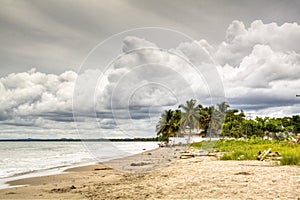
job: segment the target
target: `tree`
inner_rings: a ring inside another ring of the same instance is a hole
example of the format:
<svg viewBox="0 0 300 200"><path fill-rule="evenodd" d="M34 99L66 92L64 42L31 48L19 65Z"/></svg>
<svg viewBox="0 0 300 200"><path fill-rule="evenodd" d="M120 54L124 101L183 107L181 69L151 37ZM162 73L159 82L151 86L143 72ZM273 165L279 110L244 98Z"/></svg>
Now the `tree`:
<svg viewBox="0 0 300 200"><path fill-rule="evenodd" d="M189 129L189 141L193 130L197 129L198 131L199 125L199 111L196 105L196 100L192 99L188 101L186 101L186 105L181 104L181 105L178 106L183 110L182 112L181 121L181 125L185 133L186 133L186 129Z"/></svg>
<svg viewBox="0 0 300 200"><path fill-rule="evenodd" d="M212 112L213 112L213 107L203 107L202 105L198 105L199 119L199 129L205 130L204 131L204 132L206 135L210 124Z"/></svg>
<svg viewBox="0 0 300 200"><path fill-rule="evenodd" d="M223 121L223 115L219 110L214 108L215 107L211 107L211 109L210 107L211 113L209 128L208 133L209 131L209 136L211 139L212 135L213 134L214 134L218 132L219 129L220 131Z"/></svg>
<svg viewBox="0 0 300 200"><path fill-rule="evenodd" d="M265 118L259 117L257 116L255 120L257 121L259 129L260 128L264 133L266 130L266 126L267 122L269 119L269 117L263 117Z"/></svg>
<svg viewBox="0 0 300 200"><path fill-rule="evenodd" d="M181 116L182 114L180 110L176 110L173 112L172 121L172 130L175 134L175 136L181 136Z"/></svg>
<svg viewBox="0 0 300 200"><path fill-rule="evenodd" d="M254 120L250 119L246 119L243 110L229 109L228 111L229 106L226 102L222 102L215 107L211 106L205 107L200 104L196 106L196 100L192 99L187 101L185 105L179 105L180 110L166 110L162 115L156 127L157 134L161 140L168 142L169 137L181 135L183 132L189 136L189 140L192 133L194 131L204 130L204 134L211 136L214 134L219 134L219 130L221 130L221 135L232 137L250 137L254 135L262 137L266 135L279 139L284 138L279 135L291 135L300 133L300 115L295 115L291 117L275 118L263 117L258 117Z"/></svg>
<svg viewBox="0 0 300 200"><path fill-rule="evenodd" d="M222 104L217 104L217 109L216 109L213 107L211 107L211 115L210 126L209 133L211 139L212 135L213 134L220 134L220 129L221 131L224 121L224 119L226 115L227 110L229 107L229 105L225 102L220 103Z"/></svg>
<svg viewBox="0 0 300 200"><path fill-rule="evenodd" d="M269 118L266 122L266 129L267 131L275 133L275 132L279 132L283 130L282 121L278 119L272 118L270 120Z"/></svg>
<svg viewBox="0 0 300 200"><path fill-rule="evenodd" d="M243 110L232 109L226 111L225 120L224 124L223 122L222 130L221 134L224 136L233 137L242 137L245 133L247 125L247 120L245 119L245 115L243 111Z"/></svg>
<svg viewBox="0 0 300 200"><path fill-rule="evenodd" d="M285 127L292 126L292 118L290 117L283 117L282 119L281 117L282 125Z"/></svg>
<svg viewBox="0 0 300 200"><path fill-rule="evenodd" d="M159 135L160 140L164 141L168 143L168 141L169 137L173 137L176 136L180 129L180 119L181 114L180 110L178 110L174 111L170 109L168 110L164 110L166 111L162 114L160 119L158 123L157 122L156 130L158 137Z"/></svg>
<svg viewBox="0 0 300 200"><path fill-rule="evenodd" d="M222 103L217 105L218 107L218 111L225 115L226 112L229 107L230 107L227 102L222 102Z"/></svg>
<svg viewBox="0 0 300 200"><path fill-rule="evenodd" d="M294 115L293 117L292 115L291 123L294 127L294 132L296 133L300 133L300 116L298 115Z"/></svg>

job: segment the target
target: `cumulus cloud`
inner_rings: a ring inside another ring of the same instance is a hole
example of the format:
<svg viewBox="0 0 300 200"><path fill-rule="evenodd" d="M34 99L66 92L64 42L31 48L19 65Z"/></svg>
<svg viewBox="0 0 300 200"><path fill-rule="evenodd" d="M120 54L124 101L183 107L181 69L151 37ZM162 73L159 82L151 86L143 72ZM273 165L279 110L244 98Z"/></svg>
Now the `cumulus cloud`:
<svg viewBox="0 0 300 200"><path fill-rule="evenodd" d="M27 72L9 75L0 79L1 106L0 107L2 119L8 119L14 116L25 116L37 115L49 112L72 112L72 99L74 83L77 76L75 72L67 71L60 75L46 74L34 71L34 69Z"/></svg>
<svg viewBox="0 0 300 200"><path fill-rule="evenodd" d="M300 70L300 50L298 44L300 41L300 26L295 23L286 23L280 26L275 23L265 24L261 21L254 21L247 30L243 23L235 20L229 27L226 34L226 40L220 46L216 47L214 56L220 64L218 68L223 77L223 81L225 88L227 99L238 107L257 112L264 110L268 111L272 114L278 112L284 115L296 114L300 111L295 108L299 105L299 101L294 96L299 92ZM284 110L287 112L280 112L277 110ZM296 109L291 109L292 106Z"/></svg>
<svg viewBox="0 0 300 200"><path fill-rule="evenodd" d="M5 125L33 126L46 127L53 122L62 125L73 120L73 113L80 130L88 130L98 137L109 135L113 132L116 136L127 135L134 131L141 136L153 135L156 122L163 109L174 107L190 98L197 98L201 104L210 105L214 97L222 96L222 90L226 95L227 100L233 107L261 113L267 112L274 115L284 115L299 114L299 101L294 97L299 91L300 75L300 26L295 23L286 23L280 26L275 23L265 24L261 21L255 21L247 28L241 21L233 21L229 26L226 32L224 41L220 44L215 46L204 40L180 43L176 48L167 50L160 49L159 45L145 39L131 36L124 38L122 46L122 53L109 67L105 72L98 69L91 69L78 74L69 70L59 75L37 72L33 69L27 72L9 75L0 79L0 119ZM99 130L104 130L103 135L99 134ZM219 73L223 81L218 80ZM118 128L121 132L117 132Z"/></svg>
<svg viewBox="0 0 300 200"><path fill-rule="evenodd" d="M201 74L197 72L189 62L188 57L189 55L182 51L183 47L179 48L175 51L171 52L161 49L157 46L143 39L132 37L125 37L123 46L124 54L118 59L114 63L111 68L104 76L107 77L108 83L106 84L100 84L100 86L103 90L102 96L106 96L106 102L101 102L107 108L124 108L131 106L175 105L177 103L175 97L191 96L193 93L204 96L208 96L208 92ZM185 48L186 49L192 51L191 49Z"/></svg>
<svg viewBox="0 0 300 200"><path fill-rule="evenodd" d="M224 66L223 71L223 75L226 82L234 84L238 83L245 86L255 88L267 88L271 87L277 81L284 80L288 81L295 80L299 79L300 67L300 55L294 52L276 52L272 50L270 46L264 45L255 45L252 51L249 55L244 57L238 68L235 68L229 65Z"/></svg>
<svg viewBox="0 0 300 200"><path fill-rule="evenodd" d="M220 44L217 48L215 56L216 60L222 65L228 64L237 68L245 56L249 55L252 51L254 46L258 44L270 46L270 48L276 51L286 52L289 51L299 52L300 50L299 44L300 40L300 26L296 23L286 23L280 26L275 23L265 24L260 20L257 20L252 23L248 29L244 26L243 22L237 21L233 21L229 26L226 32L225 41Z"/></svg>
<svg viewBox="0 0 300 200"><path fill-rule="evenodd" d="M184 59L197 66L202 76L213 67L211 65L216 66L222 78L227 99L233 106L257 112L267 108L286 107L296 106L298 102L294 95L298 93L300 62L299 56L300 50L298 44L300 41L300 26L295 23L286 23L280 26L275 23L265 24L262 21L256 20L248 28L241 21L233 21L229 26L226 32L224 41L219 45L215 46L211 45L205 40L195 41L178 44L178 47L167 52L159 50L159 46L143 39L134 37L125 38L123 46L124 52L132 52L125 55L115 62L113 68L114 70L107 75L109 82L105 90L108 96L115 97L111 92L122 94L113 99L109 99L109 105L114 105L117 107L129 106L128 99L132 98L133 105L155 105L155 103L169 105L174 104L176 98L172 99L172 95L166 95L169 99L160 94L165 93L166 88L156 88L152 91L149 87L139 94L138 93L141 89L136 88L137 85L148 85L152 82L160 83L163 86L168 86L171 91L175 92L175 96L190 96L194 92L199 99L203 101L209 92L199 85L205 85L212 88L207 82L215 84L215 80L211 79L210 76L206 76L201 80L196 76L192 76L195 72L189 68ZM186 92L185 88L191 88L190 93ZM296 109L288 114L298 113ZM152 99L159 99L159 101L152 101ZM133 95L133 91L138 91ZM178 84L180 82L186 84Z"/></svg>

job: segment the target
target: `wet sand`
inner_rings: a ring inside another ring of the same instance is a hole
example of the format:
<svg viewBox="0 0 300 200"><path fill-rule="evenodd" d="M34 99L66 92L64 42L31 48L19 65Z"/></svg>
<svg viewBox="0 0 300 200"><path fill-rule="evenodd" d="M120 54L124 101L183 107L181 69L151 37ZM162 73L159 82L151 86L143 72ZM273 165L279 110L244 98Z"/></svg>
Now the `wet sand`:
<svg viewBox="0 0 300 200"><path fill-rule="evenodd" d="M67 170L70 173L24 179L10 182L13 185L23 185L30 184L29 186L14 188L0 190L0 199L294 199L298 200L300 197L300 166L276 166L268 162L252 161L219 161L215 157L207 156L183 157L187 159L178 159L187 149L173 148L161 148L156 150L120 159L117 159L105 164L99 164L74 168Z"/></svg>

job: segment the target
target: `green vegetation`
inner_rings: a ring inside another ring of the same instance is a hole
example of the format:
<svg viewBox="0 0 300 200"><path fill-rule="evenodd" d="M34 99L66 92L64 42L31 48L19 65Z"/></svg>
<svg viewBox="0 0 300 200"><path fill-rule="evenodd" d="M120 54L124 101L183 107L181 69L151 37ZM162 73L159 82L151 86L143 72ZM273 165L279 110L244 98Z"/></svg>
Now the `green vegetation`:
<svg viewBox="0 0 300 200"><path fill-rule="evenodd" d="M179 105L179 109L175 110L167 110L162 114L160 119L156 126L156 130L159 140L163 141L168 142L169 137L181 136L185 135L189 136L193 134L203 134L204 136L209 135L210 137L214 137L218 136L221 129L225 114L226 111L229 106L228 104L224 102L218 105L218 107L216 108L212 106L208 107L205 107L200 104L196 104L196 100L192 99L183 104Z"/></svg>
<svg viewBox="0 0 300 200"><path fill-rule="evenodd" d="M159 122L156 127L157 134L160 141L164 141L168 142L169 137L173 137L177 135L180 129L181 117L181 111L179 110L174 111L170 110L166 110L162 115Z"/></svg>
<svg viewBox="0 0 300 200"><path fill-rule="evenodd" d="M199 105L197 108L196 104L196 100L192 100L186 102L186 105L181 104L180 106L179 104L179 108L182 108L183 110L180 120L180 122L182 125L183 130L186 131L188 127L189 132L189 136L192 132L192 131L199 128L199 120L200 114L199 116L200 107L198 107L202 105Z"/></svg>
<svg viewBox="0 0 300 200"><path fill-rule="evenodd" d="M248 138L252 136L264 137L276 139L281 140L300 132L300 116L298 115L290 117L277 118L263 117L265 118L260 117L256 117L255 120L251 119L246 119L243 110L237 111L239 110L227 110L225 117L225 121L222 127L221 136L226 137L224 136L231 137L239 138L241 137Z"/></svg>
<svg viewBox="0 0 300 200"><path fill-rule="evenodd" d="M178 109L174 111L170 109L165 111L157 124L156 128L158 140L168 142L169 137L175 137L196 135L202 135L205 137L222 137L223 139L218 141L212 141L190 144L193 146L205 149L212 149L226 153L220 158L223 160L250 160L257 159L257 155L259 151L264 151L271 148L273 152L280 152L281 156L280 164L285 165L300 165L300 137L296 138L297 133L300 133L300 115L280 118L260 117L253 119L247 119L243 110L229 109L230 106L225 102L219 104L215 107L213 106L205 107L201 104L197 104L196 100L192 99L183 104L179 105ZM224 139L225 138L232 138L230 139Z"/></svg>
<svg viewBox="0 0 300 200"><path fill-rule="evenodd" d="M261 151L261 152L267 149L272 148L272 152L278 151L281 155L280 164L283 165L300 165L300 143L291 144L289 141L269 140L263 140L259 138L254 138L252 139L225 139L213 142L214 141L205 141L191 144L191 146L198 148L203 148L203 146L207 144L204 143L210 143L214 146L214 150L218 151L225 152L221 159L222 160L256 160L258 152Z"/></svg>
<svg viewBox="0 0 300 200"><path fill-rule="evenodd" d="M178 110L167 110L162 114L160 119L156 126L156 130L159 140L167 142L169 137L180 136L189 136L193 134L202 135L208 137L220 137L249 138L254 136L259 137L264 137L268 139L282 140L286 138L294 136L296 133L300 133L300 117L299 115L288 117L279 118L261 117L257 117L254 119L247 119L243 110L229 109L230 106L225 102L223 102L214 107L214 106L205 107L201 104L197 104L196 100L192 99L183 104L179 105Z"/></svg>

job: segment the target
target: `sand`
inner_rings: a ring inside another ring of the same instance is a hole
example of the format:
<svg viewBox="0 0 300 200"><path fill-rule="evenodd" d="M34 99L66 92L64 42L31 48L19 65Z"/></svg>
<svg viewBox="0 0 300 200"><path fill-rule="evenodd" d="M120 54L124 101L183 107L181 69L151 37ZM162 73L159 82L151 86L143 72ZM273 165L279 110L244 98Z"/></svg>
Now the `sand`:
<svg viewBox="0 0 300 200"><path fill-rule="evenodd" d="M93 165L68 169L68 173L56 175L24 179L11 182L9 183L13 185L18 185L31 184L24 187L6 189L0 190L0 199L294 199L298 200L300 197L300 166L276 166L270 162L252 161L221 161L211 156L206 156L184 157L187 159L180 159L181 154L188 149L176 148L161 148L154 151L148 152L125 158L110 161L110 163Z"/></svg>

